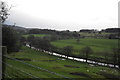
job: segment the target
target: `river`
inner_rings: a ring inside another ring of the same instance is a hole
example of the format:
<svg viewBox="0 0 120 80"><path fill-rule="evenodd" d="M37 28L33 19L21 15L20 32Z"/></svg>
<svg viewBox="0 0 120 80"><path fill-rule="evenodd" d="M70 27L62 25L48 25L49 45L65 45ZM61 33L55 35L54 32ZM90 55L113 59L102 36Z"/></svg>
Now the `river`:
<svg viewBox="0 0 120 80"><path fill-rule="evenodd" d="M108 64L100 62L98 62L91 60L87 60L87 63L100 65L103 66L113 67L115 66L112 64ZM67 59L67 56L56 53L52 53L48 51L43 50L43 52L56 56L62 57ZM73 60L82 62L86 62L86 59L77 58L68 56L68 59L72 59ZM34 47L31 47L31 48L36 50L41 51L41 50ZM26 44L26 46L30 48L29 44ZM117 65L114 67L118 68L120 67ZM61 59L64 60L66 59ZM92 66L94 66L93 64Z"/></svg>

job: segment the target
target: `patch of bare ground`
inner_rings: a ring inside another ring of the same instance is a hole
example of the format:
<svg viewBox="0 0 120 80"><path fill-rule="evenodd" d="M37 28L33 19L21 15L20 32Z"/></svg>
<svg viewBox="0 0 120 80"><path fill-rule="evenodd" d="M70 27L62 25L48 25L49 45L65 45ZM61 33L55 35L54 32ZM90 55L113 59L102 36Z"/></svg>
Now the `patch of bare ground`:
<svg viewBox="0 0 120 80"><path fill-rule="evenodd" d="M69 74L73 75L82 76L87 78L91 78L89 75L81 72L72 72Z"/></svg>
<svg viewBox="0 0 120 80"><path fill-rule="evenodd" d="M74 68L81 68L78 66L68 65L64 65L65 67Z"/></svg>
<svg viewBox="0 0 120 80"><path fill-rule="evenodd" d="M120 80L120 76L108 73L104 72L98 72L100 73L96 73L103 76L108 79L115 80Z"/></svg>

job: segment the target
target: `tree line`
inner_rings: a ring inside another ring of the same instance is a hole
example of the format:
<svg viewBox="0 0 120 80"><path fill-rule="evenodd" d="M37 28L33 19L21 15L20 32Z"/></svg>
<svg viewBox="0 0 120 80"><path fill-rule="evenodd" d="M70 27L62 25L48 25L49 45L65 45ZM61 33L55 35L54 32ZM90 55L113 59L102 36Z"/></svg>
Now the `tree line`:
<svg viewBox="0 0 120 80"><path fill-rule="evenodd" d="M56 46L51 45L49 40L45 38L35 37L32 35L28 37L26 42L27 42L31 45L29 46L33 46L41 50L41 51L44 50L48 51L53 53L53 52L64 55L68 58L69 56L72 57L81 58L86 59L86 64L89 58L89 60L94 60L99 62L108 63L106 64L110 63L108 64L114 64L114 68L117 64L118 65L120 66L120 53L119 55L120 49L118 48L114 48L110 51L114 54L110 54L110 53L105 51L99 52L97 53L102 54L99 56L104 56L104 58L93 57L90 55L94 53L94 52L91 47L87 46L84 47L79 50L76 50L72 47L74 46L66 46L62 48L54 47ZM79 54L77 55L73 54L76 52Z"/></svg>
<svg viewBox="0 0 120 80"><path fill-rule="evenodd" d="M65 55L68 59L68 56L79 58L87 59L86 60L87 63L88 59L92 60L99 61L106 63L111 63L115 65L113 66L118 65L120 65L120 49L118 48L116 48L112 49L113 54L109 54L109 52L105 52L105 51L98 53L100 54L105 57L103 58L98 58L97 56L97 58L90 56L93 52L94 53L91 47L87 46L84 47L79 50L75 50L72 46L66 46L63 48L59 48L54 46L49 43L56 38L55 35L54 38L53 37L52 35L51 37L47 36L49 37L46 36L41 38L42 37L36 37L33 35L31 35L26 38L21 36L22 35L17 32L17 31L10 27L4 27L3 25L2 30L2 45L7 47L7 52L9 53L19 51L22 45L25 45L25 43L29 43L31 47L32 46L33 46L41 50L42 51L44 50L49 51L53 53L53 52ZM80 42L80 38L75 40L77 41L75 42ZM78 55L72 54L76 52L80 54Z"/></svg>
<svg viewBox="0 0 120 80"><path fill-rule="evenodd" d="M42 50L46 50L51 52L55 52L66 55L68 59L68 56L74 56L72 57L76 56L71 53L74 51L74 50L72 46L67 46L61 49L57 48L58 47L53 46L50 44L50 40L56 40L61 39L70 38L74 37L72 38L77 38L77 42L81 41L79 40L80 36L76 31L72 32L68 31L70 30L64 31L49 30L47 29L33 29L29 31L29 34L50 34L54 35L49 39L48 37L40 38L32 36L30 36L26 39L23 37L21 37L21 34L13 28L15 26L11 27L7 26L7 27L3 25L2 28L2 46L6 46L8 54L9 53L19 51L23 43L25 45L24 41L25 42L27 42L31 45L29 46L35 46L35 47L40 49ZM5 4L4 2L1 2L0 16L0 20L2 23L2 25L7 18L9 14L8 13L8 9ZM118 48L114 48L113 51L113 57L112 55L113 60L112 60L114 63L114 67L117 63L118 64L120 68L120 49ZM91 53L93 53L93 50L88 46L87 46L83 48L82 47L81 52L85 55L86 63L88 59L89 58ZM108 59L107 56L107 52L105 52L105 60L107 63ZM107 30L111 31L111 29L106 30L109 31ZM114 29L115 31L117 30L115 29ZM81 57L81 55L78 56ZM113 33L113 30L112 31Z"/></svg>

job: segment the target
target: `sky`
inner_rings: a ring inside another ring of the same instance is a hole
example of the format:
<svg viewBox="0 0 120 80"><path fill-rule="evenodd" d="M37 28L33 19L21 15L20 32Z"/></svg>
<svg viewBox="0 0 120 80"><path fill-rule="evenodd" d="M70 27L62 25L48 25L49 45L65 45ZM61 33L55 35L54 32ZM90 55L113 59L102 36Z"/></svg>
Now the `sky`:
<svg viewBox="0 0 120 80"><path fill-rule="evenodd" d="M7 2L9 6L11 5L13 6L10 11L10 15L6 22L4 22L8 24L12 24L16 23L16 25L28 28L33 28L48 29L65 30L78 31L82 29L99 29L97 30L109 28L118 27L118 3L120 0L2 0Z"/></svg>

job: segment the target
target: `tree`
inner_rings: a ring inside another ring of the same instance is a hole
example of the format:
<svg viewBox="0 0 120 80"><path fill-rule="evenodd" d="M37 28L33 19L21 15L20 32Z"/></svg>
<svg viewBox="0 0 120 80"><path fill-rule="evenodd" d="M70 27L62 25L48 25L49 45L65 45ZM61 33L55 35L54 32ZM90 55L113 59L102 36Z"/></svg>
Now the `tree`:
<svg viewBox="0 0 120 80"><path fill-rule="evenodd" d="M29 35L27 38L28 43L29 41L30 48L34 43L34 39L35 39L34 35Z"/></svg>
<svg viewBox="0 0 120 80"><path fill-rule="evenodd" d="M114 48L112 49L113 53L113 57L114 67L116 67L117 62L120 68L120 62L119 64L120 60L120 49L118 48Z"/></svg>
<svg viewBox="0 0 120 80"><path fill-rule="evenodd" d="M67 54L67 59L69 55L70 56L71 53L72 55L73 47L71 46L67 46L63 48L63 52L66 56Z"/></svg>
<svg viewBox="0 0 120 80"><path fill-rule="evenodd" d="M26 45L26 38L24 37L20 37L20 43L24 45Z"/></svg>
<svg viewBox="0 0 120 80"><path fill-rule="evenodd" d="M38 37L35 37L33 41L31 42L33 46L42 50L42 51L45 50L50 51L51 47L50 41L46 39Z"/></svg>
<svg viewBox="0 0 120 80"><path fill-rule="evenodd" d="M1 1L0 4L1 5L0 8L0 20L3 24L4 23L6 19L7 19L9 14L9 10L10 10L12 6L10 7L8 7L8 6L5 2Z"/></svg>
<svg viewBox="0 0 120 80"><path fill-rule="evenodd" d="M104 55L104 60L107 65L109 54L109 53L105 51L101 53L105 54Z"/></svg>
<svg viewBox="0 0 120 80"><path fill-rule="evenodd" d="M58 40L59 37L58 36L54 34L55 35L51 35L51 41L55 41Z"/></svg>
<svg viewBox="0 0 120 80"><path fill-rule="evenodd" d="M120 71L120 47L118 50L118 65Z"/></svg>
<svg viewBox="0 0 120 80"><path fill-rule="evenodd" d="M10 52L19 51L20 46L19 35L13 28L9 27L7 27L3 26L2 29L2 46L6 46L7 47L7 51Z"/></svg>
<svg viewBox="0 0 120 80"><path fill-rule="evenodd" d="M88 46L85 47L81 49L81 50L84 55L85 53L86 63L87 63L88 58L91 53L93 52L91 48Z"/></svg>

